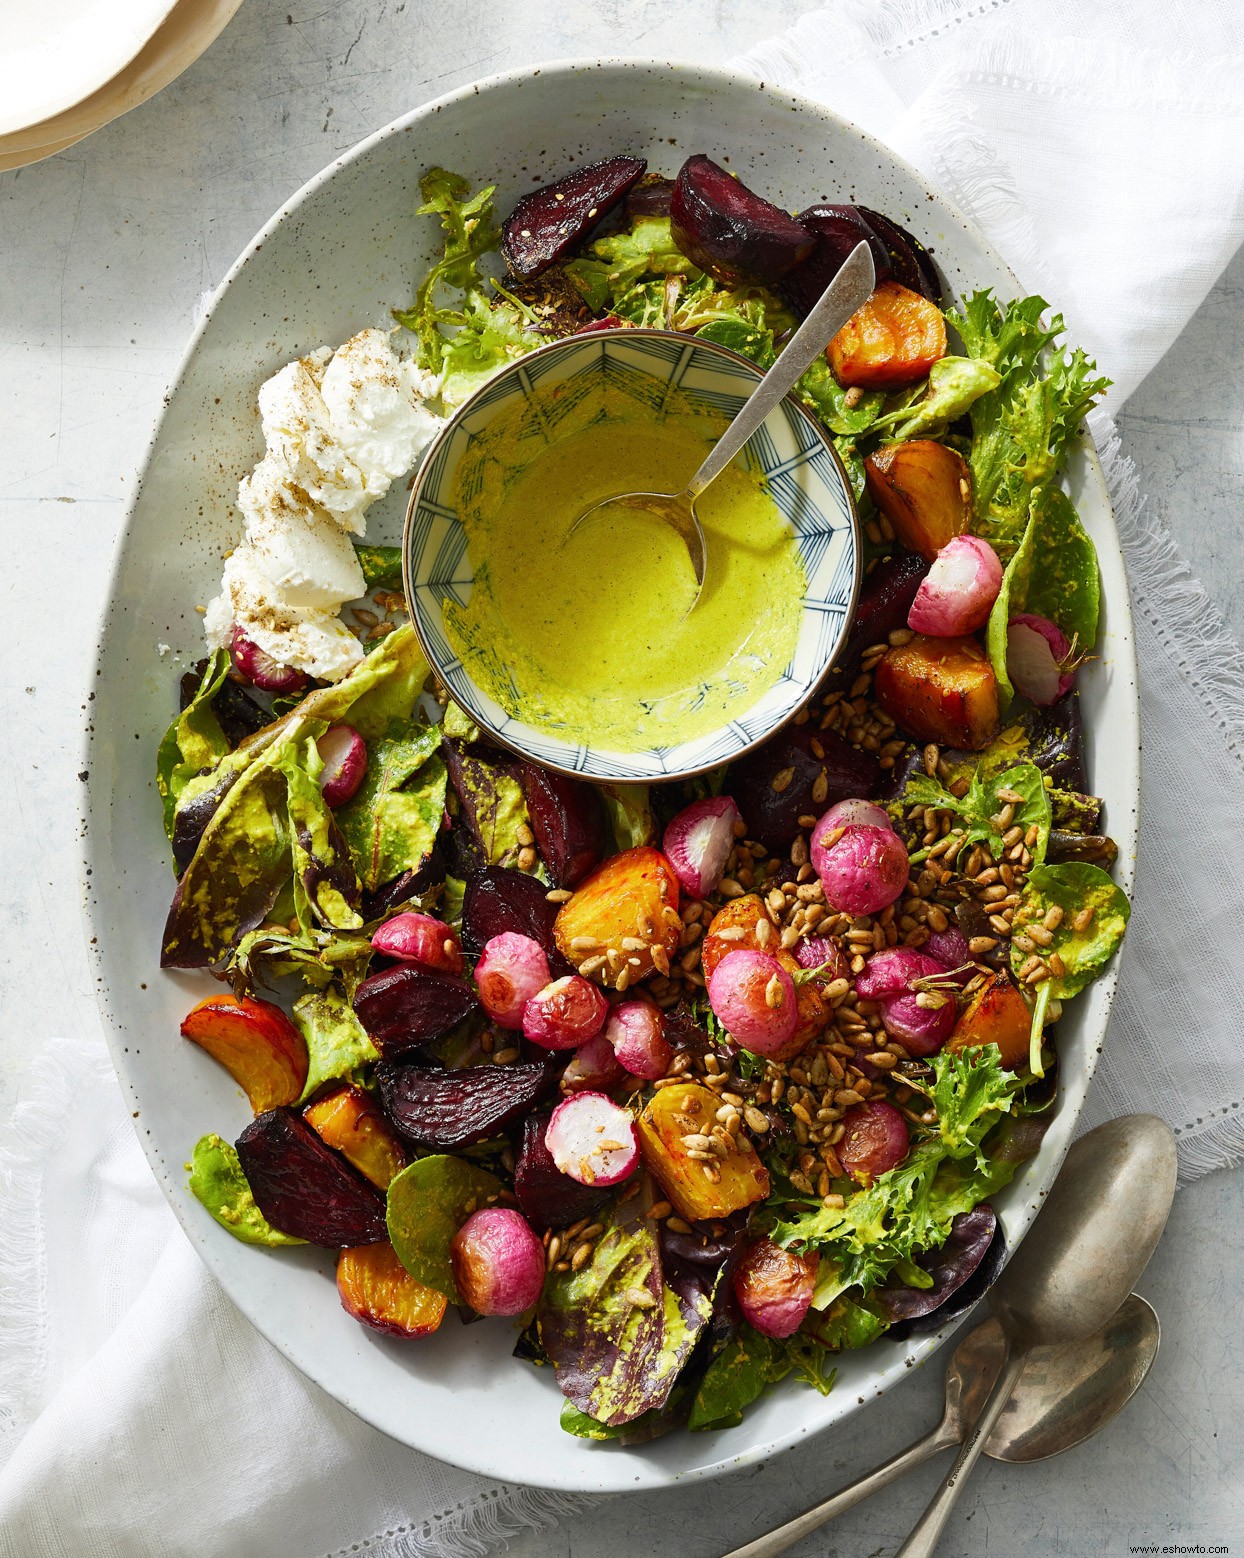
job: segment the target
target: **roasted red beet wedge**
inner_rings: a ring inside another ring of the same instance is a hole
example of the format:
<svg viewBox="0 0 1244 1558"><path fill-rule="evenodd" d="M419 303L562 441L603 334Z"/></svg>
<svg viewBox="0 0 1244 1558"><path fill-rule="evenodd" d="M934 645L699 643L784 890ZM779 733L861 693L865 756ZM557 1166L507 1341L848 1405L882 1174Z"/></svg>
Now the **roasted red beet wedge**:
<svg viewBox="0 0 1244 1558"><path fill-rule="evenodd" d="M401 1135L413 1145L445 1153L493 1137L552 1091L559 1067L556 1063L522 1063L503 1066L489 1065L446 1071L382 1062L376 1074L385 1113Z"/></svg>
<svg viewBox="0 0 1244 1558"><path fill-rule="evenodd" d="M592 786L525 761L519 764L519 775L526 799L531 826L540 853L556 886L560 888L574 887L598 865L606 852L605 815L599 792Z"/></svg>
<svg viewBox="0 0 1244 1558"><path fill-rule="evenodd" d="M820 731L811 724L786 727L730 768L725 789L735 800L750 837L775 852L782 852L800 831L800 815L820 815L827 805L848 798L865 798L875 795L882 775L876 759L831 731ZM789 777L776 789L773 781L789 772ZM826 781L823 794L817 784L823 773Z"/></svg>
<svg viewBox="0 0 1244 1558"><path fill-rule="evenodd" d="M557 951L553 930L559 906L546 898L547 888L536 878L515 870L492 868L473 873L467 879L462 910L462 943L467 954L477 957L494 937L509 931L529 937L542 947L549 959L550 970L554 978L568 971L568 966Z"/></svg>
<svg viewBox="0 0 1244 1558"><path fill-rule="evenodd" d="M931 256L921 243L909 232L884 214L859 206L860 214L885 245L889 258L889 266L893 279L911 290L919 292L940 306L943 300L941 281Z"/></svg>
<svg viewBox="0 0 1244 1558"><path fill-rule="evenodd" d="M555 183L529 192L520 199L503 227L501 250L512 275L525 278L537 276L575 249L588 233L623 199L644 174L647 165L644 159L618 156L580 168Z"/></svg>
<svg viewBox="0 0 1244 1558"><path fill-rule="evenodd" d="M865 578L847 641L836 663L837 677L829 683L831 689L840 683L846 687L858 672L862 654L870 646L885 642L890 632L905 628L912 603L921 583L928 572L930 564L912 552L897 548L894 555L879 562Z"/></svg>
<svg viewBox="0 0 1244 1558"><path fill-rule="evenodd" d="M675 182L661 174L647 173L630 191L625 200L625 214L632 221L647 217L668 217Z"/></svg>
<svg viewBox="0 0 1244 1558"><path fill-rule="evenodd" d="M402 964L368 977L359 988L353 1004L359 1020L382 1054L387 1059L447 1034L478 1007L477 995L468 982L447 974L426 970L411 964Z"/></svg>
<svg viewBox="0 0 1244 1558"><path fill-rule="evenodd" d="M287 1234L329 1248L356 1247L386 1240L385 1202L380 1193L323 1142L317 1133L298 1115L285 1107L259 1114L242 1133L236 1144L239 1160L258 1207L272 1225Z"/></svg>
<svg viewBox="0 0 1244 1558"><path fill-rule="evenodd" d="M761 197L704 154L688 157L677 177L669 206L673 237L681 253L726 286L746 281L772 286L808 257L814 245L813 235L786 212Z"/></svg>
<svg viewBox="0 0 1244 1558"><path fill-rule="evenodd" d="M807 316L849 255L859 242L868 241L873 257L877 283L889 279L892 272L888 248L858 208L850 205L817 205L800 212L796 220L814 236L814 246L809 256L782 281L780 291L785 301L801 316Z"/></svg>
<svg viewBox="0 0 1244 1558"><path fill-rule="evenodd" d="M523 1122L522 1135L514 1171L514 1187L519 1206L532 1225L540 1230L566 1227L598 1210L609 1197L605 1190L581 1184L557 1168L544 1138L550 1115L528 1115Z"/></svg>

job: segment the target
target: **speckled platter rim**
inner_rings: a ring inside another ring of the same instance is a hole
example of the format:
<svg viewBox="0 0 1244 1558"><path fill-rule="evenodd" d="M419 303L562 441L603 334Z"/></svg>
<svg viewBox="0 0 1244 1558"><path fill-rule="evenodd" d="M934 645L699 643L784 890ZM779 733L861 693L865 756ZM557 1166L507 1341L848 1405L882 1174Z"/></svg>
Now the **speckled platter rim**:
<svg viewBox="0 0 1244 1558"><path fill-rule="evenodd" d="M596 58L517 70L469 85L396 120L326 168L279 210L229 271L189 342L146 454L115 559L85 729L84 917L101 1017L121 1086L153 1173L192 1246L240 1310L289 1360L348 1410L406 1445L487 1476L583 1493L653 1489L745 1469L842 1422L928 1360L961 1322L909 1344L886 1342L843 1358L837 1387L827 1398L782 1387L754 1407L741 1428L711 1435L678 1434L630 1450L573 1440L557 1428L557 1393L550 1383L518 1385L494 1326L468 1326L417 1358L383 1346L340 1312L331 1281L298 1250L280 1252L289 1264L227 1238L189 1194L183 1164L195 1130L242 1128L244 1100L207 1058L176 1049L179 1015L214 984L205 978L157 974L157 947L163 911L153 908L153 882L165 907L171 887L151 772L156 743L168 714L171 672L154 654L154 640L202 645L189 584L176 582L189 563L199 492L183 493L184 478L193 477L210 500L221 480L213 379L199 372L199 356L214 367L221 348L217 315L231 319L254 302L231 306L230 295L288 223L300 257L304 210L336 177L393 140L418 158L416 131L445 114L477 115L482 99L533 90L543 113L558 90L572 99L579 79L594 103L621 93L614 119L649 112L648 130L636 128L636 145L654 137L647 97L663 97L666 134L710 109L719 145L749 149L749 137L779 138L788 162L798 157L798 190L814 199L821 176L846 199L863 198L880 182L908 192L891 207L923 236L937 229L938 264L952 285L1024 289L979 231L890 150L815 102L731 72L660 60ZM1072 452L1068 483L1100 554L1104 609L1099 658L1083 676L1090 774L1109 805L1109 828L1120 846L1118 878L1128 890L1134 881L1139 821L1139 705L1135 646L1124 564L1100 463L1087 435ZM1119 974L1117 961L1064 1018L1058 1108L1041 1148L996 1201L1012 1249L1035 1216L1069 1145L1101 1050ZM272 326L245 355L249 419L261 378L312 344L297 326ZM835 171L835 156L869 169L861 195ZM712 140L697 129L694 147L677 137L660 156L671 164ZM151 553L172 525L176 577ZM509 162L511 197L532 177ZM246 463L233 451L227 475L234 486ZM196 573L205 588L210 569L200 560ZM201 472L215 460L214 487Z"/></svg>
<svg viewBox="0 0 1244 1558"><path fill-rule="evenodd" d="M423 456L408 503L402 538L403 584L413 626L429 662L456 695L471 716L508 750L566 775L604 783L674 782L701 774L744 756L790 719L816 695L850 630L861 584L862 554L858 509L846 470L827 430L796 397L788 394L767 419L798 420L828 457L838 488L837 496L845 525L805 534L795 527L796 540L805 564L817 535L844 536L847 552L835 569L850 568L850 585L841 602L804 596L800 646L813 612L842 611L836 634L822 641L810 672L796 680L789 665L778 679L794 682L800 690L785 708L769 712L761 726L755 715L771 694L767 693L712 734L720 740L726 730L738 732L728 748L703 754L711 735L673 745L668 763L650 773L639 753L605 752L531 728L519 719L510 719L483 694L460 661L461 678L454 673L452 650L448 662L424 618L428 612L439 615L422 597L428 583L419 574L412 553L417 516L435 474L441 484L452 478L438 466L438 456L487 401L502 405L498 390L517 380L522 387L532 364L599 347L603 359L613 346L648 340L667 344L682 359L691 343L707 357L721 359L758 383L764 372L747 357L717 342L667 330L631 328L614 332L594 332L549 343L519 358L484 383L459 407ZM788 471L796 463L788 458L772 470ZM795 458L802 467L810 450L802 447ZM758 727L750 734L740 722L750 718Z"/></svg>

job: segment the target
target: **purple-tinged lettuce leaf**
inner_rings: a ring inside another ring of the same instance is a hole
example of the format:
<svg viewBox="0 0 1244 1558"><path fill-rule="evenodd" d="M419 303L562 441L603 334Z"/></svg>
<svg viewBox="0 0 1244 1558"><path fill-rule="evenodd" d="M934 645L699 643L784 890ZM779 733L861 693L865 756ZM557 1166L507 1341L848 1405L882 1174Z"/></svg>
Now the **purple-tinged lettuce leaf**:
<svg viewBox="0 0 1244 1558"><path fill-rule="evenodd" d="M560 1388L575 1409L608 1428L628 1423L664 1405L712 1312L711 1298L691 1289L682 1297L665 1283L655 1223L643 1216L647 1198L641 1194L618 1206L586 1265L579 1272L554 1273L547 1279L538 1310L541 1340L555 1368ZM650 1303L634 1301L644 1294Z"/></svg>
<svg viewBox="0 0 1244 1558"><path fill-rule="evenodd" d="M939 1309L968 1279L982 1262L992 1242L997 1225L997 1219L992 1207L986 1203L955 1217L945 1243L940 1248L914 1256L914 1264L933 1281L926 1287L892 1281L874 1291L870 1298L891 1323L920 1317Z"/></svg>

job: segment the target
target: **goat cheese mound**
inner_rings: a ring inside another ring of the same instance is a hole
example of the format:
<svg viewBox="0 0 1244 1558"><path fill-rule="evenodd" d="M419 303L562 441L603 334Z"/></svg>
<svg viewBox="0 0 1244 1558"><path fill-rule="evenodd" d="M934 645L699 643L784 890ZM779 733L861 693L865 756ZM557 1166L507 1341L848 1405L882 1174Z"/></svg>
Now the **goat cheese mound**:
<svg viewBox="0 0 1244 1558"><path fill-rule="evenodd" d="M254 547L243 542L225 562L221 595L209 605L204 621L209 647L227 647L235 624L240 625L248 638L281 665L291 666L327 681L340 681L364 658L362 645L333 611L294 607L284 600L263 571Z"/></svg>
<svg viewBox="0 0 1244 1558"><path fill-rule="evenodd" d="M236 625L271 657L329 682L341 679L362 657L362 647L336 615L343 604L366 594L365 583L350 536L366 534L365 511L416 464L444 421L426 403L439 393L439 379L396 355L387 332L369 327L333 352L325 346L282 368L259 389L258 401L266 451L261 461L239 486L238 505L245 524L245 539L226 563L221 592L206 609L205 632L212 647L227 644Z"/></svg>

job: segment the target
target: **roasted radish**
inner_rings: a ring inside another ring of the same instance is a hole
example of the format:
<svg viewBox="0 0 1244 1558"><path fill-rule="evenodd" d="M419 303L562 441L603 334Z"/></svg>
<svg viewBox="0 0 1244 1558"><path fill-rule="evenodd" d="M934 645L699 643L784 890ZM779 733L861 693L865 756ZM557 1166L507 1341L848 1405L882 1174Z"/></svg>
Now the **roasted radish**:
<svg viewBox="0 0 1244 1558"><path fill-rule="evenodd" d="M471 1214L451 1241L450 1256L455 1282L465 1302L483 1316L513 1316L533 1307L542 1291L545 1271L544 1247L521 1214L510 1207L484 1207Z"/></svg>
<svg viewBox="0 0 1244 1558"><path fill-rule="evenodd" d="M675 872L682 888L692 897L703 899L715 892L724 872L725 864L734 845L734 826L739 820L739 810L733 799L724 795L696 802L679 812L666 827L663 839L663 850Z"/></svg>
<svg viewBox="0 0 1244 1558"><path fill-rule="evenodd" d="M463 954L456 932L444 922L426 914L411 911L396 915L383 923L370 939L373 949L385 956L436 971L460 976L464 966Z"/></svg>
<svg viewBox="0 0 1244 1558"><path fill-rule="evenodd" d="M823 886L826 902L837 912L855 915L872 914L895 902L902 895L908 879L909 861L906 847L892 829L863 824L851 824L844 828L826 828L820 823L812 830L811 851L812 863Z"/></svg>
<svg viewBox="0 0 1244 1558"><path fill-rule="evenodd" d="M280 695L289 695L302 690L307 685L308 677L300 670L277 662L249 638L240 627L235 627L231 639L231 657L235 668L243 678L262 691Z"/></svg>
<svg viewBox="0 0 1244 1558"><path fill-rule="evenodd" d="M744 1320L763 1335L781 1339L793 1335L807 1315L814 1293L819 1263L818 1254L798 1255L765 1238L746 1246L733 1278L733 1292Z"/></svg>
<svg viewBox="0 0 1244 1558"><path fill-rule="evenodd" d="M492 1020L506 1029L522 1029L524 1008L530 999L551 982L548 961L542 947L530 937L513 932L504 932L487 942L473 974L481 1002Z"/></svg>
<svg viewBox="0 0 1244 1558"><path fill-rule="evenodd" d="M709 1002L716 1017L739 1045L755 1054L777 1057L786 1056L798 1024L798 1013L795 986L788 971L773 956L763 952L738 950L728 953L714 969L708 984Z"/></svg>
<svg viewBox="0 0 1244 1558"><path fill-rule="evenodd" d="M845 1132L837 1148L838 1157L847 1173L863 1185L871 1184L878 1176L896 1167L906 1158L909 1145L909 1132L902 1114L892 1105L882 1100L854 1106L848 1109L843 1117Z"/></svg>
<svg viewBox="0 0 1244 1558"><path fill-rule="evenodd" d="M317 741L317 751L323 765L319 778L320 789L328 806L335 809L351 800L362 785L367 770L367 748L360 734L347 724L332 725Z"/></svg>
<svg viewBox="0 0 1244 1558"><path fill-rule="evenodd" d="M976 536L961 535L952 539L941 549L920 585L908 616L908 626L915 632L937 637L952 637L972 633L984 626L1001 588L1003 573L1001 562L988 542Z"/></svg>
<svg viewBox="0 0 1244 1558"><path fill-rule="evenodd" d="M630 1075L651 1081L666 1076L673 1058L673 1051L664 1035L664 1020L660 1009L650 1001L637 999L622 1002L612 1008L605 1026L603 1037L610 1045L618 1063Z"/></svg>
<svg viewBox="0 0 1244 1558"><path fill-rule="evenodd" d="M523 1008L522 1029L525 1038L549 1050L576 1049L601 1033L608 1011L606 1000L597 987L579 975L571 975L552 982L532 996Z"/></svg>
<svg viewBox="0 0 1244 1558"><path fill-rule="evenodd" d="M554 1109L545 1133L545 1143L558 1170L584 1185L607 1187L619 1183L633 1172L638 1163L639 1155L633 1115L602 1093L586 1091L573 1094Z"/></svg>

